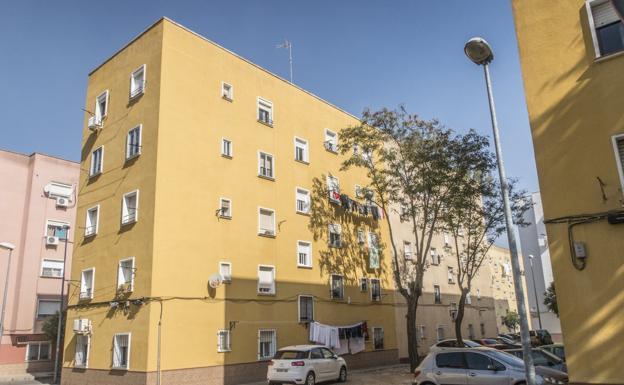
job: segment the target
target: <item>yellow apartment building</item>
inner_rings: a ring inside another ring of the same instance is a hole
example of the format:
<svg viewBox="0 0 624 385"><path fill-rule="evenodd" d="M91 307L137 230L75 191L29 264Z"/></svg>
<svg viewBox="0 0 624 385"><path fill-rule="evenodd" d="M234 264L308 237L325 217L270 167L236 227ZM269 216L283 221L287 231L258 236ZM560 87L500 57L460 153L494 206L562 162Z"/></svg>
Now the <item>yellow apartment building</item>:
<svg viewBox="0 0 624 385"><path fill-rule="evenodd" d="M395 309L385 226L375 205L360 196L359 187L367 185L366 174L359 170L339 171L343 157L335 152L341 128L358 123L358 119L170 20L163 17L89 74L86 102L89 113L84 121L77 222L84 225L76 234L62 376L62 384L233 384L265 379L267 362L279 346L309 343L311 320L334 327L355 326L366 340L341 339L341 351L352 368L396 362Z"/></svg>
<svg viewBox="0 0 624 385"><path fill-rule="evenodd" d="M624 25L612 2L603 0L574 0L562 1L512 0L526 96L534 146L562 330L565 341L570 382L578 384L624 384L624 257L624 228L622 220L624 177Z"/></svg>

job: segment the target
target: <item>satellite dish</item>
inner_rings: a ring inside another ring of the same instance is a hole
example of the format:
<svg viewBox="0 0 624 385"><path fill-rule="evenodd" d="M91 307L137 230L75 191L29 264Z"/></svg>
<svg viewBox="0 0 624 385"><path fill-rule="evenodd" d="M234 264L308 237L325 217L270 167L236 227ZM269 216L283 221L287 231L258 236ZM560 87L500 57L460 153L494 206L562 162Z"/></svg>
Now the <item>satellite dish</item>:
<svg viewBox="0 0 624 385"><path fill-rule="evenodd" d="M216 274L212 274L209 278L209 286L214 289L215 289L221 285L223 280L222 276L218 273L214 273Z"/></svg>

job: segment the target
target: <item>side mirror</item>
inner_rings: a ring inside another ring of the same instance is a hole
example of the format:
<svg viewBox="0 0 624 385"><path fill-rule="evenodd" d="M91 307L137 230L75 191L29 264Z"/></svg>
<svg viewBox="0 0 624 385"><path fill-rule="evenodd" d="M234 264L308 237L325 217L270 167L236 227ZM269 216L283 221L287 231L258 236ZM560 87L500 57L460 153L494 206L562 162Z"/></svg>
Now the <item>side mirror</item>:
<svg viewBox="0 0 624 385"><path fill-rule="evenodd" d="M497 367L491 364L487 366L487 370L494 371L494 372L498 371Z"/></svg>

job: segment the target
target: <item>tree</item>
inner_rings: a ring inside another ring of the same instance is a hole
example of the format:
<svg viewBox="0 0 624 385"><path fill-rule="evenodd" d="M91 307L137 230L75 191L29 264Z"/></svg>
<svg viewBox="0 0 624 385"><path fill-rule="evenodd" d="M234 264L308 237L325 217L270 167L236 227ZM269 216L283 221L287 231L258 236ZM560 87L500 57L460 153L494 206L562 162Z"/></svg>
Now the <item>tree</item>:
<svg viewBox="0 0 624 385"><path fill-rule="evenodd" d="M423 293L423 279L426 268L426 260L434 234L442 228L441 216L443 208L448 201L453 179L451 174L452 156L452 132L435 120L423 120L400 107L396 110L383 109L375 112L365 110L359 124L341 129L339 151L344 155L350 155L342 164L343 170L355 167L366 170L370 183L366 188L372 191L373 201L383 211L391 241L393 278L398 291L407 303L406 325L408 340L408 352L411 371L418 365L418 344L416 318L419 300ZM404 258L400 259L389 214L396 211L400 208L399 216L410 226L415 247L414 255L409 264Z"/></svg>
<svg viewBox="0 0 624 385"><path fill-rule="evenodd" d="M42 330L48 339L48 340L52 341L56 343L58 327L59 317L59 312L56 312L55 314L47 318L42 326Z"/></svg>
<svg viewBox="0 0 624 385"><path fill-rule="evenodd" d="M496 170L495 155L490 151L488 138L470 130L467 134L456 136L451 143L453 147L453 163L452 172L455 182L452 187L449 202L443 213L444 229L454 237L453 251L458 267L456 274L460 295L455 321L455 333L459 346L463 345L462 326L465 310L466 298L471 290L473 280L477 275L493 243L506 229L503 203L500 192L500 184L491 176ZM522 224L522 215L528 208L528 202L522 198L525 193L515 191L513 181L509 181L511 203L516 224Z"/></svg>
<svg viewBox="0 0 624 385"><path fill-rule="evenodd" d="M547 307L548 309L554 313L559 317L559 313L558 308L556 292L554 282L553 280L549 286L544 294L545 298L544 299L544 303Z"/></svg>
<svg viewBox="0 0 624 385"><path fill-rule="evenodd" d="M509 311L503 318L503 324L509 329L515 331L518 326L520 322L519 316L517 312L513 311Z"/></svg>

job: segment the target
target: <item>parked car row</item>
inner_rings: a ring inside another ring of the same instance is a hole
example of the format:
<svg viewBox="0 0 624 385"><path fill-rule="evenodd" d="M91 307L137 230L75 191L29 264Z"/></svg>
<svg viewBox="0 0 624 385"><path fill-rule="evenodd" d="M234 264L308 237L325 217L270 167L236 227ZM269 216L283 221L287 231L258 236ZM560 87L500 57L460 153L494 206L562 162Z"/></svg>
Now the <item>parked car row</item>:
<svg viewBox="0 0 624 385"><path fill-rule="evenodd" d="M282 383L313 385L318 382L333 381L346 382L347 378L347 366L345 360L326 347L317 345L296 345L284 347L278 350L273 358L269 363L267 374L267 379L269 384L284 384Z"/></svg>

